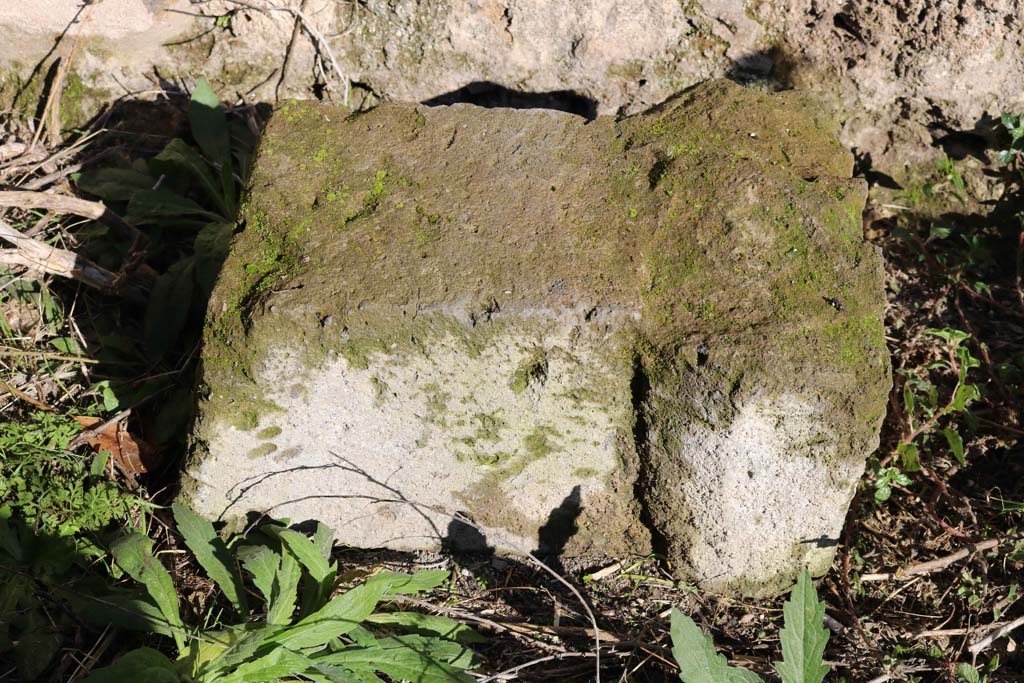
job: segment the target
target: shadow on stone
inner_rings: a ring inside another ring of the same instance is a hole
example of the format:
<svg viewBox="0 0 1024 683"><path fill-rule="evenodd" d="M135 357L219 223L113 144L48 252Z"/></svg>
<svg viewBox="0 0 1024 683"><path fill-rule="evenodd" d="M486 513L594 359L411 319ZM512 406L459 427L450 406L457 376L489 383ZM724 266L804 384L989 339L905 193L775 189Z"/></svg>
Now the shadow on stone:
<svg viewBox="0 0 1024 683"><path fill-rule="evenodd" d="M773 92L793 89L792 75L798 65L795 59L780 46L773 46L743 55L734 60L726 75L728 79L745 86L763 88Z"/></svg>
<svg viewBox="0 0 1024 683"><path fill-rule="evenodd" d="M458 516L449 523L446 534L442 541L442 552L446 554L465 553L471 553L480 555L482 559L494 557L494 548L489 545L485 533L478 527L470 523L468 516L465 512L459 511Z"/></svg>
<svg viewBox="0 0 1024 683"><path fill-rule="evenodd" d="M429 106L441 106L459 103L466 103L487 108L537 109L552 109L577 115L592 120L597 118L598 101L571 90L565 90L541 92L526 92L513 90L499 84L487 81L479 81L470 83L458 89L423 101L422 104Z"/></svg>
<svg viewBox="0 0 1024 683"><path fill-rule="evenodd" d="M534 554L549 565L555 572L563 573L563 569L561 559L569 540L575 535L578 530L577 521L582 511L581 496L581 486L575 485L569 495L565 497L559 506L552 510L545 524L538 531L538 547Z"/></svg>

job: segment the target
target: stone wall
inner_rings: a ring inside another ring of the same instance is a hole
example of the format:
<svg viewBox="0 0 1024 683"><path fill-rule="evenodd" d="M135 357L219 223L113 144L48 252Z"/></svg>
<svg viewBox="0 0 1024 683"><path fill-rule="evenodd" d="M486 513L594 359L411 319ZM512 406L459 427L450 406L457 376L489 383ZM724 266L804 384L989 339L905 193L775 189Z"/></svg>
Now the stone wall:
<svg viewBox="0 0 1024 683"><path fill-rule="evenodd" d="M289 97L325 96L361 107L381 101L416 102L444 97L566 107L566 90L575 93L568 106L587 112L635 114L704 79L728 75L769 88L794 86L835 95L846 108L842 140L894 173L903 164L928 160L930 142L953 131L990 131L988 116L1024 109L1024 14L1020 0L956 3L934 0L847 2L836 0L594 0L556 3L551 0L306 1L304 15L335 58L316 61L311 34L302 34L296 42L286 81L278 87L279 73L292 32L294 15L276 8L299 7L299 0L253 0L246 5L268 9L262 13L227 0L100 0L82 12L67 37L81 36L74 49L67 39L53 54L73 53L75 98L92 102L174 83L187 84L204 74L226 95L272 102L275 93ZM79 0L0 2L0 58L6 67L0 90L9 101L39 62L53 51L54 41L78 13Z"/></svg>

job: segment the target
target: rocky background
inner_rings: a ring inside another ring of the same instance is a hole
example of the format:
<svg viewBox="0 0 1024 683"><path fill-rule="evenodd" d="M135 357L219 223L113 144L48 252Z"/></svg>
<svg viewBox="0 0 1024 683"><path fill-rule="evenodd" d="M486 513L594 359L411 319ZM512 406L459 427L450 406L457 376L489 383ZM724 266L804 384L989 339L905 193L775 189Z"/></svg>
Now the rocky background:
<svg viewBox="0 0 1024 683"><path fill-rule="evenodd" d="M102 0L81 7L77 0L0 3L0 60L6 65L1 90L6 101L35 102L25 94L42 88L38 61L57 50L74 73L64 97L83 100L78 117L84 120L104 101L207 76L217 89L249 102L316 97L363 108L380 101L423 102L471 101L516 106L548 106L586 114L639 112L707 78L726 76L772 89L801 88L833 94L844 109L843 143L888 173L897 175L932 155L927 149L936 139L959 147L990 135L999 112L1019 109L1024 101L1024 14L1019 0L854 2L834 0L590 0L578 3L542 0ZM54 48L54 39L66 31L69 38Z"/></svg>

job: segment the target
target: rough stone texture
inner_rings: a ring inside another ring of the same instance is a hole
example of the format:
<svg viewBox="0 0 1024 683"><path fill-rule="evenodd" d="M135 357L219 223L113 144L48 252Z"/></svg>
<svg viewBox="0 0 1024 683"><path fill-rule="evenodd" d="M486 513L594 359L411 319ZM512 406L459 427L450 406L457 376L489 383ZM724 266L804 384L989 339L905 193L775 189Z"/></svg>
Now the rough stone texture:
<svg viewBox="0 0 1024 683"><path fill-rule="evenodd" d="M931 162L929 144L952 131L992 132L988 116L1024 108L1024 11L1021 0L987 0L969 3L934 0L851 2L844 0L591 0L569 3L550 0L367 0L360 2L309 0L304 14L327 39L341 69L352 83L352 105L391 101L420 102L453 93L491 101L573 108L586 111L636 113L702 80L729 74L773 88L790 84L839 96L849 112L841 136L845 145L873 155L875 163L893 173L906 163ZM81 33L66 99L69 107L153 87L157 78L186 85L199 75L207 75L225 94L248 93L256 100L272 100L294 19L285 11L258 12L225 0L194 4L186 0L104 0L93 5L69 34ZM36 0L0 4L0 59L6 66L0 91L5 103L21 92L20 107L34 109L46 69L36 69L34 81L24 82L42 57L68 54L69 40L52 53L53 40L80 10L80 0ZM298 40L282 95L311 97L315 80L331 65L315 66L312 41ZM297 7L300 0L252 1L251 6ZM96 107L84 106L64 118L70 126ZM345 90L335 82L325 93L338 102ZM524 97L488 87L486 83L533 95ZM567 106L564 90L578 95Z"/></svg>
<svg viewBox="0 0 1024 683"><path fill-rule="evenodd" d="M648 552L665 549L678 571L711 589L763 594L784 590L802 566L825 572L866 456L876 445L890 379L882 328L883 285L880 258L860 235L864 185L849 178L853 159L836 141L834 116L814 99L794 92L770 95L718 81L689 91L643 116L592 120L548 110L383 106L361 115L310 103L288 102L273 116L260 147L243 221L211 302L202 361L206 386L186 494L203 514L235 519L254 509L293 519L322 518L346 544L427 549L452 538L448 513L461 511L493 531L487 541L503 549L556 551L588 557Z"/></svg>

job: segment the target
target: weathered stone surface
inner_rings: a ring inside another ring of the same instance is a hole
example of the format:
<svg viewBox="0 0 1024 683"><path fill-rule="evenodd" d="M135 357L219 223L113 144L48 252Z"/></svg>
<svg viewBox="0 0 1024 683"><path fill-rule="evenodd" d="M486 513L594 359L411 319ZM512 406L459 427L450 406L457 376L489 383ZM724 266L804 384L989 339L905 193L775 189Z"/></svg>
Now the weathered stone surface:
<svg viewBox="0 0 1024 683"><path fill-rule="evenodd" d="M591 121L555 111L384 106L359 116L310 103L290 102L275 113L261 143L244 218L211 302L202 361L206 386L186 493L201 512L230 519L255 509L294 519L319 518L336 528L340 541L363 546L434 548L449 536L450 513L461 511L493 531L487 542L509 549L550 548L578 556L641 554L653 546L667 551L677 570L711 588L761 594L784 589L803 565L823 573L884 412L890 374L881 325L883 290L880 258L861 236L862 182L849 179L852 159L834 138L835 121L811 98L792 92L772 96L719 81L700 86L641 116Z"/></svg>
<svg viewBox="0 0 1024 683"><path fill-rule="evenodd" d="M447 94L473 83L489 82L511 90L538 93L571 90L590 100L598 113L639 112L704 79L728 74L761 80L768 88L791 82L801 88L827 92L840 98L849 111L841 139L892 171L908 161L932 163L931 141L953 130L973 130L983 116L1024 108L1024 11L1021 0L998 0L950 5L936 0L866 2L787 0L589 0L570 3L552 0L367 0L359 2L307 0L304 16L327 42L338 66L352 86L352 106L383 101L419 102ZM20 107L34 112L47 68L36 68L40 58L68 55L70 39L52 53L54 39L67 28L69 37L79 36L66 89L66 124L74 124L102 99L152 89L155 76L172 82L206 75L222 93L250 93L254 100L272 100L277 89L284 96L310 97L315 90L338 102L345 92L327 56L317 67L314 44L304 36L294 46L288 77L279 87L279 71L294 27L294 15L277 8L298 8L301 0L255 1L244 7L230 0L102 0L83 12L80 0L0 1L0 104L19 93ZM330 73L326 89L312 85Z"/></svg>

